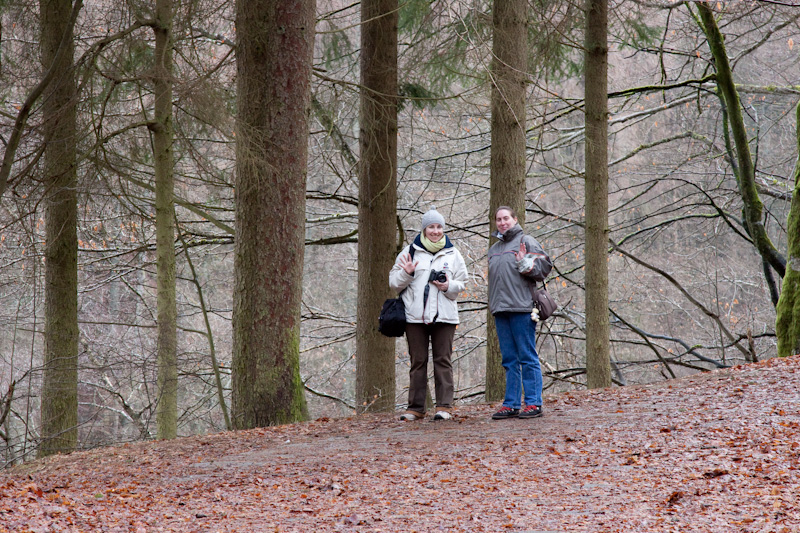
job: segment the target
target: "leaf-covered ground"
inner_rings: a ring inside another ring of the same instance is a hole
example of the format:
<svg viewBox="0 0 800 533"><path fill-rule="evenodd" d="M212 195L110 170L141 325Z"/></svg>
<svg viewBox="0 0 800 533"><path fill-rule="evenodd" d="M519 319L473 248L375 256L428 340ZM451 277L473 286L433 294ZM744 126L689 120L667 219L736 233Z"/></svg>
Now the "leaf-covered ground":
<svg viewBox="0 0 800 533"><path fill-rule="evenodd" d="M800 528L800 357L764 362L653 385L547 396L543 419L490 421L493 405L462 406L453 421L400 422L395 415L369 415L158 442L141 443L58 456L0 473L0 531L169 532L432 532L798 532Z"/></svg>

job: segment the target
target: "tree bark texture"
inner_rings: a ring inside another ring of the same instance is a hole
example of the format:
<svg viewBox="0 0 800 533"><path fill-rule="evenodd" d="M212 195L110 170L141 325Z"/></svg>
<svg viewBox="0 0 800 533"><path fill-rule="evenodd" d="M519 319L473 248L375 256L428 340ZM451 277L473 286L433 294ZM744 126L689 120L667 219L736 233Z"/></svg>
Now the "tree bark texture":
<svg viewBox="0 0 800 533"><path fill-rule="evenodd" d="M314 41L315 5L314 0L238 0L236 16L237 40L237 66L236 231L234 275L232 410L234 427L241 429L293 422L307 418L307 410L299 368L300 314L305 233L305 194L307 170L312 49Z"/></svg>
<svg viewBox="0 0 800 533"><path fill-rule="evenodd" d="M612 384L609 349L608 268L609 230L608 225L608 100L607 93L608 51L607 38L608 8L606 0L586 0L585 67L585 242L586 354L587 386L591 388L607 387Z"/></svg>
<svg viewBox="0 0 800 533"><path fill-rule="evenodd" d="M383 301L392 295L388 285L388 276L398 250L396 217L397 121L397 48L398 0L363 0L361 4L361 57L360 132L358 253L356 379L356 402L360 411L390 411L395 409L395 339L382 336L377 329L377 321Z"/></svg>
<svg viewBox="0 0 800 533"><path fill-rule="evenodd" d="M175 271L175 225L173 160L172 89L172 35L173 11L172 0L156 0L156 20L153 27L155 35L154 93L155 101L154 118L152 128L154 153L157 256L157 329L157 364L158 370L157 436L161 439L169 439L177 437L177 408L178 386L177 349L177 321Z"/></svg>
<svg viewBox="0 0 800 533"><path fill-rule="evenodd" d="M491 139L489 228L494 232L494 212L500 205L506 205L514 209L523 228L525 224L526 166L525 108L527 53L527 2L523 0L495 0L493 7L493 59L491 69ZM505 393L505 374L501 364L501 356L491 313L487 311L486 391L485 397L488 402L502 400Z"/></svg>
<svg viewBox="0 0 800 533"><path fill-rule="evenodd" d="M780 358L800 354L800 157L794 169L794 185L787 227L787 234L788 262L777 307L776 327L777 343L777 353ZM796 108L796 143L797 153L800 154L800 103Z"/></svg>
<svg viewBox="0 0 800 533"><path fill-rule="evenodd" d="M71 0L41 0L41 60L45 71L54 66L58 73L44 92L42 104L42 131L45 148L43 161L44 179L47 186L44 202L46 234L45 257L45 317L43 381L41 399L41 443L38 453L42 456L75 450L78 438L78 354L77 239L76 103L77 93L73 69L73 30L70 20L72 5ZM59 47L66 47L59 53Z"/></svg>
<svg viewBox="0 0 800 533"><path fill-rule="evenodd" d="M781 276L785 276L785 261L770 239L763 222L763 205L757 190L755 179L755 168L750 150L746 127L744 122L740 100L735 85L723 38L710 6L700 1L697 6L701 18L702 28L706 35L714 60L717 77L717 85L726 110L735 148L735 161L732 161L744 207L745 226L759 253Z"/></svg>

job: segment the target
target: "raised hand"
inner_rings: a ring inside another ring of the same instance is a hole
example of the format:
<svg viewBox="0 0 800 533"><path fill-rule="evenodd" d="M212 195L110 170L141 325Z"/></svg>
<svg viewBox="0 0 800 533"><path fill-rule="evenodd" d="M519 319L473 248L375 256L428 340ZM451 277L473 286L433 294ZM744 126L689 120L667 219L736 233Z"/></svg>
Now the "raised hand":
<svg viewBox="0 0 800 533"><path fill-rule="evenodd" d="M418 266L418 261L412 263L410 254L406 253L401 255L399 262L399 264L407 274L412 275L414 274L417 264Z"/></svg>
<svg viewBox="0 0 800 533"><path fill-rule="evenodd" d="M527 252L527 249L525 243L521 241L519 250L516 254L517 261L521 261L525 256Z"/></svg>
<svg viewBox="0 0 800 533"><path fill-rule="evenodd" d="M519 251L515 254L517 262L517 267L518 271L522 274L529 274L534 268L535 264L531 256L526 257L527 253L527 249L525 244L521 241Z"/></svg>

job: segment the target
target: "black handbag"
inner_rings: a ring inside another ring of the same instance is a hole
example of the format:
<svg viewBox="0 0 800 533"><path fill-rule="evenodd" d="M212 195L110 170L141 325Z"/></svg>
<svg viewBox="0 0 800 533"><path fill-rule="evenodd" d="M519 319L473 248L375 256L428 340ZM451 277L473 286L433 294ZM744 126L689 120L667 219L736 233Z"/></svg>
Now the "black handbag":
<svg viewBox="0 0 800 533"><path fill-rule="evenodd" d="M378 331L385 336L390 337L399 337L403 335L405 331L406 319L404 303L401 296L400 297L387 299L383 304L379 318Z"/></svg>
<svg viewBox="0 0 800 533"><path fill-rule="evenodd" d="M378 331L385 336L390 337L399 337L404 334L406 322L405 307L402 299L402 295L405 289L395 298L390 298L384 301L378 320ZM412 245L409 245L408 252L412 260L413 260L415 250Z"/></svg>

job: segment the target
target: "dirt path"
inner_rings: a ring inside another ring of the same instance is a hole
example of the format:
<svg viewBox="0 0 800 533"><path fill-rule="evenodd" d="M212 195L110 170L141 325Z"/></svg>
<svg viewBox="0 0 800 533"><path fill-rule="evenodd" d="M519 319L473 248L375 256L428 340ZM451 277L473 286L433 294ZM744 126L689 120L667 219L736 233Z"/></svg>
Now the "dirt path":
<svg viewBox="0 0 800 533"><path fill-rule="evenodd" d="M394 415L372 415L160 442L140 443L73 454L27 465L0 475L0 531L37 531L326 532L495 531L524 532L800 532L800 357L765 362L656 385L547 396L544 419L491 421L492 405L462 406L453 421L400 422Z"/></svg>

